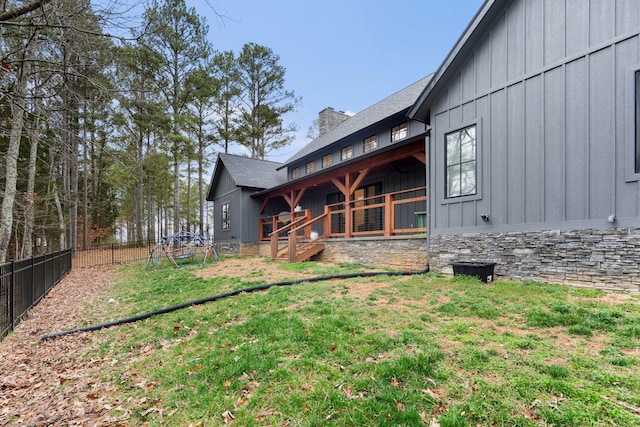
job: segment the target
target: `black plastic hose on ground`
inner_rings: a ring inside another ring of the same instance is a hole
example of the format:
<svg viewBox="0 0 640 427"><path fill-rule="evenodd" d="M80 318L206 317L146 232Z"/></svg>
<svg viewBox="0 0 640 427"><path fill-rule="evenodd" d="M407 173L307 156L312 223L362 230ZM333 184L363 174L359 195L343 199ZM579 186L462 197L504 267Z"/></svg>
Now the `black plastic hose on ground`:
<svg viewBox="0 0 640 427"><path fill-rule="evenodd" d="M420 271L366 272L343 274L320 276L289 281L278 282L250 287L228 292L205 298L184 303L179 305L168 307L134 316L109 322L50 334L46 334L41 337L42 341L81 332L94 331L124 324L131 323L147 319L154 316L168 313L193 306L196 306L245 293L266 290L272 287L281 286L288 286L298 284L305 282L316 282L337 279L345 279L359 277L370 277L382 275L397 276L414 275L425 274L429 272L428 264L425 269Z"/></svg>

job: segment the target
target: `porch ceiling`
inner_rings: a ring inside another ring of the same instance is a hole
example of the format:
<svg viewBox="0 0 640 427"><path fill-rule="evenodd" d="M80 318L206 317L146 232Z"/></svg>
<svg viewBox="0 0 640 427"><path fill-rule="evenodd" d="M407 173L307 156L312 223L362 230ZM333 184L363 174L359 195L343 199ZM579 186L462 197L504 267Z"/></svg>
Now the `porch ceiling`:
<svg viewBox="0 0 640 427"><path fill-rule="evenodd" d="M343 162L318 172L270 189L259 192L254 195L264 201L281 196L286 198L290 194L306 190L310 188L319 189L336 185L331 181L337 177L343 177L350 173L357 173L368 169L367 175L370 176L419 163L426 164L425 145L424 135L407 142L401 146L393 145L364 156L360 156L348 162Z"/></svg>

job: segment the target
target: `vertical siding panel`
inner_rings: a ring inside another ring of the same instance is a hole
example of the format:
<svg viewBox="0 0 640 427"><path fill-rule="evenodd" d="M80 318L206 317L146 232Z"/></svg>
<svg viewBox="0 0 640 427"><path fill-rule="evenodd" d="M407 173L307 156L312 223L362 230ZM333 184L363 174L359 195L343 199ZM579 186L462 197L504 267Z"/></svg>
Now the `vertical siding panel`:
<svg viewBox="0 0 640 427"><path fill-rule="evenodd" d="M477 210L476 214L491 213L491 172L492 168L490 132L490 100L489 95L477 99L475 103L476 117L480 126L479 129L479 150L480 160L478 180L478 187L481 197L474 205Z"/></svg>
<svg viewBox="0 0 640 427"><path fill-rule="evenodd" d="M566 43L566 51L567 55L572 55L585 50L589 45L589 19L588 8L584 6L589 0L567 0L566 32L565 33L567 38Z"/></svg>
<svg viewBox="0 0 640 427"><path fill-rule="evenodd" d="M431 141L434 155L431 157L432 161L432 173L431 182L433 187L430 194L435 195L432 201L432 221L434 228L446 228L449 226L448 217L448 204L443 204L445 193L445 139L444 134L449 128L448 112L434 116L434 127L437 131Z"/></svg>
<svg viewBox="0 0 640 427"><path fill-rule="evenodd" d="M524 154L525 150L524 143L524 113L523 109L524 103L524 84L517 84L508 88L507 99L507 142L508 146L507 157L507 174L506 172L508 196L507 207L507 222L510 224L520 224L524 222L524 205L525 191L524 177L525 163Z"/></svg>
<svg viewBox="0 0 640 427"><path fill-rule="evenodd" d="M508 58L508 67L507 76L508 80L512 80L524 74L525 59L525 23L524 10L525 12L524 2L514 2L508 11L506 21L508 36L507 42Z"/></svg>
<svg viewBox="0 0 640 427"><path fill-rule="evenodd" d="M616 3L616 35L618 36L629 32L638 30L638 24L640 21L640 8L637 7L638 0L618 0Z"/></svg>
<svg viewBox="0 0 640 427"><path fill-rule="evenodd" d="M590 41L591 46L598 44L613 37L615 32L615 16L616 0L590 0L590 23L589 27Z"/></svg>
<svg viewBox="0 0 640 427"><path fill-rule="evenodd" d="M613 67L615 60L613 56L614 48L610 48L596 52L590 58L590 97L592 101L590 105L590 132L591 138L589 146L590 156L589 170L590 174L590 218L605 218L613 212L612 200L611 196L614 192L614 185L611 172L614 168L613 157L613 138L615 138L613 112L615 90L614 85L615 71Z"/></svg>
<svg viewBox="0 0 640 427"><path fill-rule="evenodd" d="M480 93L488 91L491 85L491 44L489 43L490 37L486 37L482 44L479 47L477 52L474 57L475 61L476 83L477 92Z"/></svg>
<svg viewBox="0 0 640 427"><path fill-rule="evenodd" d="M564 175L565 161L564 134L566 121L564 107L564 96L565 92L564 83L564 68L560 67L547 72L544 76L544 126L545 130L544 139L545 166L544 171L545 183L544 187L545 197L545 222L558 222L564 220L564 211L565 189Z"/></svg>
<svg viewBox="0 0 640 427"><path fill-rule="evenodd" d="M496 87L504 84L507 80L507 28L505 15L503 15L499 20L491 33L491 87Z"/></svg>
<svg viewBox="0 0 640 427"><path fill-rule="evenodd" d="M526 42L525 49L525 73L528 73L543 66L543 42L544 38L543 11L544 0L531 0L523 2L525 10L525 38Z"/></svg>
<svg viewBox="0 0 640 427"><path fill-rule="evenodd" d="M462 98L465 100L469 99L476 95L476 72L475 55L472 55L469 59L467 63L464 67L461 74L462 86Z"/></svg>
<svg viewBox="0 0 640 427"><path fill-rule="evenodd" d="M490 122L488 123L490 135L488 143L490 146L490 154L492 161L490 171L491 191L490 195L491 199L491 216L493 224L502 224L506 223L508 179L507 172L508 153L507 134L507 116L506 89L495 93L490 96Z"/></svg>
<svg viewBox="0 0 640 427"><path fill-rule="evenodd" d="M628 82L633 73L632 68L640 63L640 37L635 37L616 45L616 87L615 104L616 110L615 114L616 122L616 182L623 183L616 188L616 215L620 217L627 217L640 216L638 204L640 187L638 182L626 183L626 160L628 144L633 143L627 139L626 132L627 121L633 115L632 106L628 98Z"/></svg>
<svg viewBox="0 0 640 427"><path fill-rule="evenodd" d="M565 0L545 0L544 7L544 65L552 64L561 60L565 53L564 49L565 43ZM590 0L584 0L585 2Z"/></svg>
<svg viewBox="0 0 640 427"><path fill-rule="evenodd" d="M588 86L588 71L586 58L570 63L566 65L566 110L567 122L566 133L566 220L580 220L588 217L588 190L589 186L588 169L588 145L589 139L588 124L588 110L584 107L589 105Z"/></svg>
<svg viewBox="0 0 640 427"><path fill-rule="evenodd" d="M452 82L449 88L449 105L459 105L462 101L462 81L461 83L462 78L460 72Z"/></svg>
<svg viewBox="0 0 640 427"><path fill-rule="evenodd" d="M536 223L543 222L544 218L544 133L543 126L544 122L543 107L543 79L540 75L526 81L525 100L525 136L526 140L525 153L525 211L525 221L529 223Z"/></svg>

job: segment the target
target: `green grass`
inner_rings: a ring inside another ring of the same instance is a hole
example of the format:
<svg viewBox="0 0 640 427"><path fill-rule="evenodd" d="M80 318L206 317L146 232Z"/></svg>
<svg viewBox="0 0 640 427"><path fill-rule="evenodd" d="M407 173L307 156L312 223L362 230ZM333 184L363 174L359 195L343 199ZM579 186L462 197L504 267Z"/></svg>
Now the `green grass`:
<svg viewBox="0 0 640 427"><path fill-rule="evenodd" d="M500 281L488 285L474 279L429 274L417 276L392 276L307 283L241 295L103 331L102 356L112 361L104 372L105 378L117 384L119 406L130 412L129 426L223 425L225 414L232 414L236 426L365 426L428 425L434 419L442 426L496 425L501 426L640 426L640 299L630 297L614 304L601 292L554 285ZM194 268L147 270L139 264L122 269L116 286L104 298L118 301L110 306L109 319L123 317L264 283L260 273L237 279L222 275L208 280L196 278ZM331 266L309 262L277 265L282 270L321 276L367 269L362 265ZM367 297L351 296L349 288L373 283L376 289Z"/></svg>

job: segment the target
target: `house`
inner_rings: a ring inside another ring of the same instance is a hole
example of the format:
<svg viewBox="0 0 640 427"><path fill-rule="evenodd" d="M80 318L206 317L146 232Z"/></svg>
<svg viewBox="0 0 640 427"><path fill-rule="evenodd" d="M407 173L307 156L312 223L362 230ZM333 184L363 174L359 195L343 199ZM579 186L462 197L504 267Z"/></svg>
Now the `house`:
<svg viewBox="0 0 640 427"><path fill-rule="evenodd" d="M454 259L496 261L497 272L509 277L640 292L640 2L634 0L489 0L485 2L408 114L410 119L423 121L431 126L428 144L429 229L431 234L431 267L443 271Z"/></svg>
<svg viewBox="0 0 640 427"><path fill-rule="evenodd" d="M284 256L291 260L314 255L327 259L412 268L425 261L433 270L449 272L454 261L495 261L498 276L619 290L640 294L640 60L640 1L630 0L486 0L436 72L354 116L343 119L275 170L286 172L286 181L255 191L250 197L260 205L253 222L259 224L258 247L275 258Z"/></svg>
<svg viewBox="0 0 640 427"><path fill-rule="evenodd" d="M225 223L219 195L233 191L236 180L228 187L219 182L226 173L219 171L219 167L230 168L225 156L216 166L207 200L218 199L215 212L220 218L214 219L216 242L234 249L230 253L246 252L251 248L264 255L292 260L306 259L321 252L322 258L382 265L410 266L421 269L426 263L425 239L426 235L425 140L427 128L423 122L408 119L407 114L425 88L431 77L426 77L352 116L327 108L320 112L319 119L321 134L286 162L275 167L270 162L271 173L283 173L287 179L277 185L266 185L267 179L260 180L262 187L251 194L245 191L245 205L250 205L255 216L235 219L237 214L232 212L231 221L241 221L243 230L253 223L253 235L241 236ZM361 248L357 250L344 242L359 242ZM412 256L407 256L407 244L413 249Z"/></svg>
<svg viewBox="0 0 640 427"><path fill-rule="evenodd" d="M255 192L284 183L286 178L285 172L279 172L275 169L280 165L279 163L228 154L220 153L217 157L206 199L213 202L214 208L214 237L218 250L223 253L238 255L253 252L258 241L257 219L261 206L260 201L251 197Z"/></svg>

